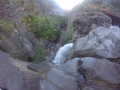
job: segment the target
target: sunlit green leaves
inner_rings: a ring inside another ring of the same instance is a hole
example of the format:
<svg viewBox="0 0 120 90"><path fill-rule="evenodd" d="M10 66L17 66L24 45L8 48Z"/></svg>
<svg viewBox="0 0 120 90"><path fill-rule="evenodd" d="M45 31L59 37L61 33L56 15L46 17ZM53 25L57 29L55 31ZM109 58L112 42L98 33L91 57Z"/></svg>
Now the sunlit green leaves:
<svg viewBox="0 0 120 90"><path fill-rule="evenodd" d="M34 33L35 36L39 39L50 39L59 33L60 29L60 23L59 19L55 18L57 17L49 16L43 16L43 17L32 15L34 14L29 14L24 17L26 18L24 18L27 25L30 31Z"/></svg>

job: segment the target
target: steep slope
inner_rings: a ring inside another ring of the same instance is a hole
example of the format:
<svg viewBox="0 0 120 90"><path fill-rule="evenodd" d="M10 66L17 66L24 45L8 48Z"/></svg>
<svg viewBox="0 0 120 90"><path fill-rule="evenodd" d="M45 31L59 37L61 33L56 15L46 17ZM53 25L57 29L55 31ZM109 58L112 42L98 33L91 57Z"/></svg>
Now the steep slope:
<svg viewBox="0 0 120 90"><path fill-rule="evenodd" d="M24 20L24 16L31 13L39 16L42 15L44 16L45 15L51 14L62 15L64 14L64 10L63 10L52 0L1 0L0 3L0 37L0 50L4 51L5 52L10 53L14 58L18 58L24 60L29 60L31 56L35 54L37 45L38 45L38 40L34 37L33 33L29 30Z"/></svg>

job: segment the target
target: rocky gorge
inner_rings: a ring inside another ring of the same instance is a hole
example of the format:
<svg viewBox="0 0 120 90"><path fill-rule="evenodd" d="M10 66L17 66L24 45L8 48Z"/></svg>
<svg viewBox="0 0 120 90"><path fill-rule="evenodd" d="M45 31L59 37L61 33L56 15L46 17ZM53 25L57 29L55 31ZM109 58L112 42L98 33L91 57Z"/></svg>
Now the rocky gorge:
<svg viewBox="0 0 120 90"><path fill-rule="evenodd" d="M26 30L23 24L22 25L25 30L21 31L23 29L14 30L12 31L12 35L10 37L5 33L9 33L8 32L4 32L0 28L1 32L0 34L2 38L0 41L0 89L5 90L120 90L120 16L119 11L108 10L104 9L97 10L93 8L89 8L89 10L84 9L81 12L71 11L69 15L67 16L69 17L67 29L66 32L68 32L71 25L68 24L73 24L72 25L74 30L72 38L73 43L68 43L55 51L57 56L53 55L55 57L53 61L46 60L36 63L27 62L26 58L29 58L25 56L33 53L35 54L38 42L42 42L46 44L43 45L47 45L49 42L44 41L36 38L33 33ZM17 58L13 57L13 53L18 53L16 54L20 57ZM51 45L54 49L53 50L56 48L53 44L53 42L47 46ZM106 0L107 4L112 2L112 0ZM93 0L95 5L96 3L100 5L96 0ZM56 46L60 43L59 39L57 42ZM4 41L6 41L7 42L5 44ZM8 46L5 46L6 44L7 43ZM46 11L46 13L50 13L48 12ZM59 45L57 48L60 47ZM17 43L17 45L14 44ZM64 30L63 33L65 32Z"/></svg>

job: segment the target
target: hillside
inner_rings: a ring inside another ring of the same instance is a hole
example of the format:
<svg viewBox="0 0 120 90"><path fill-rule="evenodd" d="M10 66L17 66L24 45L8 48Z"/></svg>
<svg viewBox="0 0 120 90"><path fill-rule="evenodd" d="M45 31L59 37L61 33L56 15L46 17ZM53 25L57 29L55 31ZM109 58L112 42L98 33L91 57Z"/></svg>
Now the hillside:
<svg viewBox="0 0 120 90"><path fill-rule="evenodd" d="M28 17L27 16L31 14L31 15L36 17L36 20L38 16L42 18L44 15L48 16L53 14L59 17L61 17L62 14L63 16L65 11L60 8L54 1L50 0L1 0L0 3L0 27L1 31L0 36L1 40L0 41L0 50L1 50L10 54L15 58L18 58L22 60L28 61L30 60L31 62L31 56L32 56L36 53L36 49L38 45L39 42L43 41L42 43L44 43L44 41L47 43L49 43L49 41L46 42L46 40L42 40L40 41L34 36L37 36L32 34L36 34L30 31L31 28L27 26L28 22L25 21L25 15L27 18L26 20L28 20ZM31 24L34 24L35 22L32 21ZM37 27L38 27L37 22L36 23ZM34 26L33 30L35 28ZM45 18L47 18L46 16ZM41 22L43 22L42 20ZM49 26L48 28L50 28Z"/></svg>

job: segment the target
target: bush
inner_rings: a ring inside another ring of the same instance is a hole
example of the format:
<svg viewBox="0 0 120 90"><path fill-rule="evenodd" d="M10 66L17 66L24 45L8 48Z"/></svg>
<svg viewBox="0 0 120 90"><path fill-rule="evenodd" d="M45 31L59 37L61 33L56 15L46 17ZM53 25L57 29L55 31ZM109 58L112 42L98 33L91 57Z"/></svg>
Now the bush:
<svg viewBox="0 0 120 90"><path fill-rule="evenodd" d="M55 15L51 15L58 20L59 20L60 25L65 24L69 23L68 22L68 18L64 16Z"/></svg>
<svg viewBox="0 0 120 90"><path fill-rule="evenodd" d="M33 56L30 57L35 61L32 61L36 63L44 61L46 56L45 49L43 48L43 44L41 42L38 46L36 54Z"/></svg>
<svg viewBox="0 0 120 90"><path fill-rule="evenodd" d="M73 27L71 27L70 31L62 34L61 37L60 41L61 45L62 46L68 43L72 43L73 30Z"/></svg>
<svg viewBox="0 0 120 90"><path fill-rule="evenodd" d="M55 35L59 34L60 28L60 23L58 19L52 16L43 16L43 17L32 15L34 14L29 14L25 16L25 22L26 22L28 27L31 32L33 32L33 34L34 34L36 38L41 39L50 39L54 37Z"/></svg>
<svg viewBox="0 0 120 90"><path fill-rule="evenodd" d="M0 32L6 34L8 36L12 35L11 34L11 31L15 28L13 26L2 21L0 21Z"/></svg>

